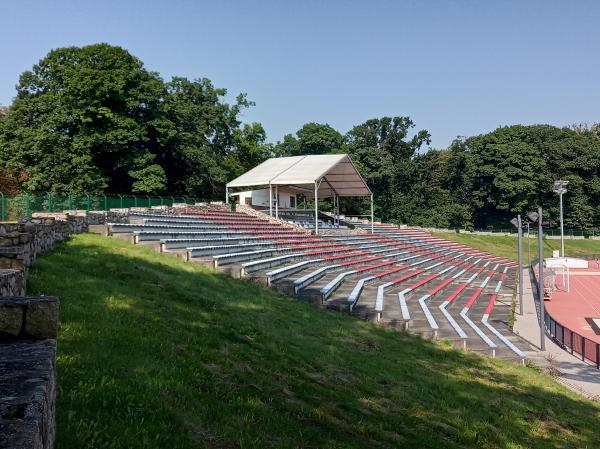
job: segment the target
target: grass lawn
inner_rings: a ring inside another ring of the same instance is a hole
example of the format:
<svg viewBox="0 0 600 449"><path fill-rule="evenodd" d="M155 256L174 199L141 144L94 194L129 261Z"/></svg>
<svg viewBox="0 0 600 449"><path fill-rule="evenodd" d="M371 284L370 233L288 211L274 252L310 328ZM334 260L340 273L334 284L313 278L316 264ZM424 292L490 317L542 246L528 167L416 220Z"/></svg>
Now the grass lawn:
<svg viewBox="0 0 600 449"><path fill-rule="evenodd" d="M86 234L76 236L38 259L28 280L29 294L59 295L61 302L61 321L58 354L57 448L381 448L600 448L600 405L575 395L533 368L522 367L450 349L447 343L433 343L318 308L255 285L137 246L118 240Z"/></svg>
<svg viewBox="0 0 600 449"><path fill-rule="evenodd" d="M508 258L513 260L517 260L517 238L509 236L499 236L487 235L465 234L453 232L437 232L432 235L449 240L455 241L494 254ZM600 257L600 240L567 240L565 242L565 254L568 256L579 257ZM544 239L544 253L545 257L552 257L552 250L560 250L560 240L550 239ZM531 256L532 260L537 260L538 250L538 243L537 238L532 237L530 241L531 245ZM528 253L527 239L523 238L523 260L525 264L527 263Z"/></svg>

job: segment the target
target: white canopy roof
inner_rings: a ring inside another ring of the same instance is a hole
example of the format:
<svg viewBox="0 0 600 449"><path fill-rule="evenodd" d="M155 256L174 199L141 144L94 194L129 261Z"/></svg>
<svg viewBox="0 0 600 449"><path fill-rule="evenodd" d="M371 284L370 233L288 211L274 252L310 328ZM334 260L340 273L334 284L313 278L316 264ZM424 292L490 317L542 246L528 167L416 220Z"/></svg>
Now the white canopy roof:
<svg viewBox="0 0 600 449"><path fill-rule="evenodd" d="M269 159L242 175L226 184L228 188L237 187L276 185L284 185L309 197L314 196L314 183L319 184L318 197L337 196L371 196L371 191L347 154L332 154L330 155L314 155L274 158Z"/></svg>

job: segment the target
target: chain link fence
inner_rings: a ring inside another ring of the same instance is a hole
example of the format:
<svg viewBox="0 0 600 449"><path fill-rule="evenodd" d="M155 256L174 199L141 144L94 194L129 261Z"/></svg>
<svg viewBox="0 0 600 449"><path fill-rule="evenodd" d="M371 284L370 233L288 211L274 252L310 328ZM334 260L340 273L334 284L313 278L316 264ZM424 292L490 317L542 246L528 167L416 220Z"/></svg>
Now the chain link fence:
<svg viewBox="0 0 600 449"><path fill-rule="evenodd" d="M135 195L55 195L51 193L32 194L26 193L10 196L0 192L0 221L14 221L24 218L29 218L33 212L57 212L65 210L107 210L121 208L163 206L171 206L175 203L193 204L202 200L189 197Z"/></svg>

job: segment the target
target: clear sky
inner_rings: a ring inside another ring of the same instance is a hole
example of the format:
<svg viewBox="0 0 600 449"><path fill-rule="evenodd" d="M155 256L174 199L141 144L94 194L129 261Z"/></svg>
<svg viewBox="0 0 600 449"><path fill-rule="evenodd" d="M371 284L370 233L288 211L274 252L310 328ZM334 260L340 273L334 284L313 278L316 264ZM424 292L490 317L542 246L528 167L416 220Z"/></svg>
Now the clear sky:
<svg viewBox="0 0 600 449"><path fill-rule="evenodd" d="M560 125L600 121L600 1L383 1L243 0L235 1L133 0L105 1L0 0L0 104L10 104L20 72L28 69L54 47L106 42L124 47L144 61L148 69L159 72L166 80L174 75L210 78L216 86L227 88L232 95L245 91L257 105L244 114L243 121L261 121L271 142L311 121L328 123L343 133L367 119L387 115L409 115L419 128L431 131L433 148L446 147L455 136L484 133L502 125L545 123Z"/></svg>

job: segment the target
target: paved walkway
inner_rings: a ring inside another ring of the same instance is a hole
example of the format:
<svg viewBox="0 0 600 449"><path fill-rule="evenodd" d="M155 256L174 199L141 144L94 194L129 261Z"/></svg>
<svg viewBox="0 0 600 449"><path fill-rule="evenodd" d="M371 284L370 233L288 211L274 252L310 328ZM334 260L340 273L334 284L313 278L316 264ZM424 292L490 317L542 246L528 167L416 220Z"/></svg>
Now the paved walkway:
<svg viewBox="0 0 600 449"><path fill-rule="evenodd" d="M600 400L600 370L582 361L561 348L549 338L545 337L546 352L532 350L526 356L539 366L556 369L559 373L557 380L573 390L593 399ZM540 334L537 305L529 274L529 270L525 269L524 273L523 316L519 315L518 306L516 312L516 321L514 325L514 332L531 343L536 348L540 348Z"/></svg>

